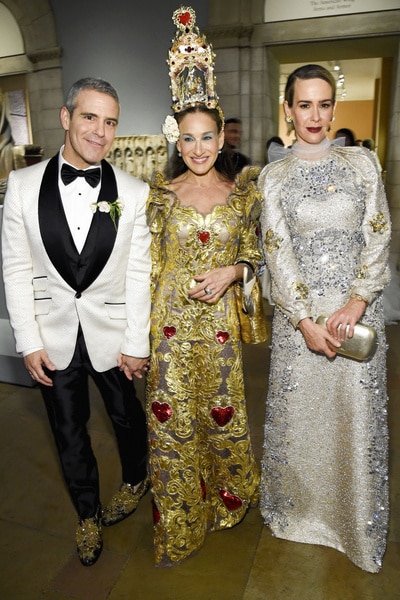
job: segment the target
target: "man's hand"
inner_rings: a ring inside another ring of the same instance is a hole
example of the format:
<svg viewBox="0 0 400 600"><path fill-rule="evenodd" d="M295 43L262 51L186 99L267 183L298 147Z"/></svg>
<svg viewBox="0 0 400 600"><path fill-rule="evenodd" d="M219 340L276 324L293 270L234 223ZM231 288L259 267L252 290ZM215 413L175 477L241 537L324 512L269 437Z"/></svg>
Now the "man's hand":
<svg viewBox="0 0 400 600"><path fill-rule="evenodd" d="M55 365L51 361L48 356L46 351L43 349L36 351L29 354L24 357L25 366L32 379L37 382L47 386L52 386L53 384L52 380L44 373L43 367L45 367L51 371L55 371L56 369Z"/></svg>
<svg viewBox="0 0 400 600"><path fill-rule="evenodd" d="M143 373L147 373L149 366L149 357L143 358L138 358L123 354L118 355L118 366L120 371L124 372L127 378L132 381L134 375L136 378L143 379Z"/></svg>

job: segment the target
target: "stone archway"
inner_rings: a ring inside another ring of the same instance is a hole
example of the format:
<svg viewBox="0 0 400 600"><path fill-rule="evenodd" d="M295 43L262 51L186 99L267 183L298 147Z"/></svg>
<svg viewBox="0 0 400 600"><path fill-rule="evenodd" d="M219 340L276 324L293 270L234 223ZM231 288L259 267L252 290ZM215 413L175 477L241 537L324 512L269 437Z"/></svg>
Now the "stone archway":
<svg viewBox="0 0 400 600"><path fill-rule="evenodd" d="M24 42L25 54L0 58L0 76L24 73L26 77L33 142L43 147L45 157L49 157L56 153L62 143L63 135L59 122L59 109L63 101L61 56L62 52L58 45L54 17L49 0L44 0L40 3L23 0L0 0L10 10L19 26Z"/></svg>

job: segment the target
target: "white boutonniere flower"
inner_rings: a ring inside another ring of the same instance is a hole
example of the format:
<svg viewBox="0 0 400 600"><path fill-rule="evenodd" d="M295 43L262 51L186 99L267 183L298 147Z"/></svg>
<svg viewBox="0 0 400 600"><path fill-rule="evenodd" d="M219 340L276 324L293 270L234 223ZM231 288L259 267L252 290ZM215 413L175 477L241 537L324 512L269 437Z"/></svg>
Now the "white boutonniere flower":
<svg viewBox="0 0 400 600"><path fill-rule="evenodd" d="M120 217L124 208L124 204L120 198L118 198L112 202L106 201L102 201L96 202L91 204L91 209L94 214L98 210L105 213L109 213L109 214L116 229L116 219Z"/></svg>
<svg viewBox="0 0 400 600"><path fill-rule="evenodd" d="M177 122L173 116L168 115L165 120L162 126L162 131L166 138L169 143L174 143L178 141L180 133L179 131L179 127Z"/></svg>

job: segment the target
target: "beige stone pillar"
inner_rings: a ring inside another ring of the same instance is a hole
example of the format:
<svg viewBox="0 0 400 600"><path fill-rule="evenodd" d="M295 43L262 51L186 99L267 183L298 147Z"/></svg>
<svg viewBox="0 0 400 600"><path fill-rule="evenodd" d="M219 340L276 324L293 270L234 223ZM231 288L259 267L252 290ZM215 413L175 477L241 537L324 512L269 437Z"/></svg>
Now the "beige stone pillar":
<svg viewBox="0 0 400 600"><path fill-rule="evenodd" d="M400 269L400 43L394 67L394 77L392 87L392 96L393 100L390 121L388 141L388 149L386 165L386 187L392 220L392 226L391 259L396 266Z"/></svg>
<svg viewBox="0 0 400 600"><path fill-rule="evenodd" d="M64 140L64 133L60 125L59 112L63 102L62 85L61 50L57 47L29 54L32 67L27 76L31 124L34 143L44 147L44 158L51 157L58 151Z"/></svg>

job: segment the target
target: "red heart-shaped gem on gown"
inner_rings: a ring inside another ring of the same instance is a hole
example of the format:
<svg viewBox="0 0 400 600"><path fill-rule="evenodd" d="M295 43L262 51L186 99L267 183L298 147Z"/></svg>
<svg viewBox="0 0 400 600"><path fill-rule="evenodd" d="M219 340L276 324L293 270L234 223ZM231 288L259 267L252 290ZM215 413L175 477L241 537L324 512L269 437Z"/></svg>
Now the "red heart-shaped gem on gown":
<svg viewBox="0 0 400 600"><path fill-rule="evenodd" d="M230 337L228 332L224 331L219 331L216 333L216 337L218 341L220 344L224 344L229 338Z"/></svg>
<svg viewBox="0 0 400 600"><path fill-rule="evenodd" d="M173 413L171 406L167 403L161 403L155 400L152 404L152 410L154 414L160 423L163 423L167 421L172 415L172 411Z"/></svg>
<svg viewBox="0 0 400 600"><path fill-rule="evenodd" d="M163 328L163 332L164 336L168 339L172 338L176 333L176 328L173 326L164 326Z"/></svg>
<svg viewBox="0 0 400 600"><path fill-rule="evenodd" d="M156 526L160 520L160 513L154 500L153 498L152 503L153 521Z"/></svg>
<svg viewBox="0 0 400 600"><path fill-rule="evenodd" d="M220 489L219 494L221 498L228 510L236 510L242 507L243 503L241 499L237 496L231 494L227 491L225 490L221 490Z"/></svg>
<svg viewBox="0 0 400 600"><path fill-rule="evenodd" d="M202 244L206 244L209 241L210 237L210 232L208 231L199 231L198 234L198 238Z"/></svg>
<svg viewBox="0 0 400 600"><path fill-rule="evenodd" d="M232 418L234 414L235 410L233 406L227 406L225 407L213 407L210 412L211 415L214 420L220 427L224 427Z"/></svg>
<svg viewBox="0 0 400 600"><path fill-rule="evenodd" d="M206 485L204 479L202 478L200 483L201 483L202 500L205 501L206 499Z"/></svg>

